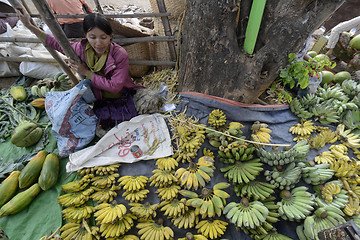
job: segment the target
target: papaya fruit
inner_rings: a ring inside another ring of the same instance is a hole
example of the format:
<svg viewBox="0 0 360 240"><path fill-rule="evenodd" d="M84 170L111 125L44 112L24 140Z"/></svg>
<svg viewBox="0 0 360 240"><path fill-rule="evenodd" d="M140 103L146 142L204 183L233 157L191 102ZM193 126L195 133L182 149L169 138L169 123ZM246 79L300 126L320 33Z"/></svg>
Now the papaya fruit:
<svg viewBox="0 0 360 240"><path fill-rule="evenodd" d="M45 109L45 98L38 98L30 102L31 105L37 108L41 109Z"/></svg>
<svg viewBox="0 0 360 240"><path fill-rule="evenodd" d="M3 181L0 186L0 207L1 207L6 203L15 195L18 188L18 186L20 171L12 171L9 176L4 180Z"/></svg>
<svg viewBox="0 0 360 240"><path fill-rule="evenodd" d="M47 155L48 155L48 151L42 150L37 153L25 166L22 170L21 173L19 177L19 188L21 189L26 188L32 185L37 182L43 166L45 160Z"/></svg>
<svg viewBox="0 0 360 240"><path fill-rule="evenodd" d="M4 205L0 208L0 218L4 217L5 216L12 215L18 213L27 207L39 193L40 193L41 189L38 183L36 183L24 191L17 194L9 201Z"/></svg>
<svg viewBox="0 0 360 240"><path fill-rule="evenodd" d="M49 189L56 184L57 180L58 180L59 170L59 160L56 154L52 153L51 153L46 156L38 181L40 188L45 191Z"/></svg>
<svg viewBox="0 0 360 240"><path fill-rule="evenodd" d="M15 100L20 101L24 101L26 99L27 95L25 88L22 86L14 86L10 88L10 94Z"/></svg>
<svg viewBox="0 0 360 240"><path fill-rule="evenodd" d="M18 147L28 147L33 145L37 143L40 139L43 133L43 131L41 127L39 127L36 123L30 122L23 122L16 127L12 133L11 138L11 143L17 146Z"/></svg>

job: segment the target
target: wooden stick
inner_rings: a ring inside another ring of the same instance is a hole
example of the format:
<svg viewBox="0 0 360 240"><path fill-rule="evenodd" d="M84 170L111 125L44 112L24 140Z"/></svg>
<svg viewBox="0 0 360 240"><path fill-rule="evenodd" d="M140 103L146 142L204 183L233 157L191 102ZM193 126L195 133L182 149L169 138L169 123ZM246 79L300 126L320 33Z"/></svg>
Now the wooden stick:
<svg viewBox="0 0 360 240"><path fill-rule="evenodd" d="M100 4L98 0L94 0L94 2L99 13L103 14L103 11Z"/></svg>
<svg viewBox="0 0 360 240"><path fill-rule="evenodd" d="M73 83L78 82L77 78L65 62L61 57L57 51L53 49L46 46L44 42L43 43L44 46L52 56L59 64L62 69L69 77L73 82ZM26 11L22 5L16 0L9 0L10 3L15 9L19 7L20 8L21 8L25 11Z"/></svg>
<svg viewBox="0 0 360 240"><path fill-rule="evenodd" d="M166 37L167 36L172 36L171 29L169 21L167 17L161 17L163 24ZM177 56L176 55L175 45L174 42L168 42L168 45L170 53L171 59L174 61L176 61ZM159 8L159 12L163 12L162 13L166 12L166 10L164 0L157 0L158 8Z"/></svg>
<svg viewBox="0 0 360 240"><path fill-rule="evenodd" d="M139 18L158 17L166 17L172 15L169 13L166 12L162 13L144 13L124 14L102 14L107 18ZM88 14L54 14L55 18L83 18ZM16 17L16 14L14 13L0 13L0 17ZM36 18L41 18L41 15L39 14L30 14L31 17Z"/></svg>

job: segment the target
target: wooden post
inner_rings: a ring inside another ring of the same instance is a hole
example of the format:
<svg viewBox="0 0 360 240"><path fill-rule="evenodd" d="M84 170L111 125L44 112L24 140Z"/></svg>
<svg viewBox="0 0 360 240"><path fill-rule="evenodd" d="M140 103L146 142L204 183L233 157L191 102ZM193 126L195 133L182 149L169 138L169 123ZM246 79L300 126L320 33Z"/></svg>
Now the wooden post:
<svg viewBox="0 0 360 240"><path fill-rule="evenodd" d="M44 42L42 43L56 61L58 62L60 66L63 70L69 77L73 84L77 84L79 82L78 80L72 71L64 61L57 51L53 49L46 46ZM22 5L21 3L20 3L16 0L9 0L10 4L16 9L16 8L20 8L26 11Z"/></svg>
<svg viewBox="0 0 360 240"><path fill-rule="evenodd" d="M28 6L25 0L21 0L22 4L25 8L28 13L31 14L30 8Z"/></svg>
<svg viewBox="0 0 360 240"><path fill-rule="evenodd" d="M98 0L94 0L94 2L99 13L103 14L103 11L100 4Z"/></svg>
<svg viewBox="0 0 360 240"><path fill-rule="evenodd" d="M168 36L172 36L170 24L168 18L169 17L161 17L164 27L165 35ZM174 42L168 42L168 45L170 53L171 59L174 61L176 61L176 52ZM157 2L160 14L161 13L165 13L166 11L164 0L157 0Z"/></svg>

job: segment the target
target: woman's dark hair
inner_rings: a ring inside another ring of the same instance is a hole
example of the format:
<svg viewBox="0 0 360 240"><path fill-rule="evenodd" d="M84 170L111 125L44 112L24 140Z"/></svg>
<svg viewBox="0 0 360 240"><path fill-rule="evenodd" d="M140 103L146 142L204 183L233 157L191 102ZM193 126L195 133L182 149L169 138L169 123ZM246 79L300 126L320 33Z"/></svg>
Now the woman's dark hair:
<svg viewBox="0 0 360 240"><path fill-rule="evenodd" d="M90 13L84 18L83 23L83 29L85 34L90 31L94 28L96 27L100 29L106 33L107 35L111 35L112 34L112 30L111 26L109 22L102 14L96 13Z"/></svg>

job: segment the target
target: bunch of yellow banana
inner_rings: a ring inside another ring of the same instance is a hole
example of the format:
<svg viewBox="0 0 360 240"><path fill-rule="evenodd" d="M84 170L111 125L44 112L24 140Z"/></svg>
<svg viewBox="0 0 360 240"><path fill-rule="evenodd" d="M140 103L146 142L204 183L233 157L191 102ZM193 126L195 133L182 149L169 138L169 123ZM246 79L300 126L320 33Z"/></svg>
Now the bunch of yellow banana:
<svg viewBox="0 0 360 240"><path fill-rule="evenodd" d="M78 169L77 174L82 177L83 176L90 174L94 174L94 171L93 173L92 168L83 168L79 170Z"/></svg>
<svg viewBox="0 0 360 240"><path fill-rule="evenodd" d="M355 133L351 133L352 130L351 129L345 130L345 126L343 124L339 124L337 128L336 133L338 135L338 139L346 146L350 148L355 148L355 149L360 147L360 139L359 135Z"/></svg>
<svg viewBox="0 0 360 240"><path fill-rule="evenodd" d="M183 148L178 148L174 154L173 153L173 158L175 158L177 162L181 162L180 161L183 163L187 162L191 162L192 160L196 158L197 154L197 152L191 151L189 151Z"/></svg>
<svg viewBox="0 0 360 240"><path fill-rule="evenodd" d="M47 234L44 236L39 239L41 240L60 240L60 231L58 234L58 230L59 231L61 227L58 227L55 231L48 236Z"/></svg>
<svg viewBox="0 0 360 240"><path fill-rule="evenodd" d="M104 188L111 187L114 183L115 185L116 180L119 176L119 174L117 173L113 173L115 174L107 175L97 176L92 178L91 181L92 181L92 185L99 188Z"/></svg>
<svg viewBox="0 0 360 240"><path fill-rule="evenodd" d="M99 240L100 238L99 232L99 228L94 226L89 227L86 222L87 221L83 221L83 223L76 223L70 222L66 224L60 229L61 233L60 238L64 240Z"/></svg>
<svg viewBox="0 0 360 240"><path fill-rule="evenodd" d="M224 172L224 177L234 184L243 183L247 183L254 180L259 173L263 170L262 166L263 164L261 163L259 158L248 161L243 162L241 161L237 161L234 165L230 165L219 169L222 172Z"/></svg>
<svg viewBox="0 0 360 240"><path fill-rule="evenodd" d="M76 206L80 206L84 204L89 200L90 196L94 191L94 189L93 188L89 188L83 191L70 193L69 193L62 195L58 197L58 202L61 206L65 207Z"/></svg>
<svg viewBox="0 0 360 240"><path fill-rule="evenodd" d="M186 229L195 227L195 226L199 221L199 216L197 215L196 214L194 209L190 209L188 208L184 213L184 214L178 216L171 219L172 223L177 227Z"/></svg>
<svg viewBox="0 0 360 240"><path fill-rule="evenodd" d="M194 235L190 232L187 232L186 235L186 237L182 238L178 238L178 240L208 240L208 238L207 238L202 235Z"/></svg>
<svg viewBox="0 0 360 240"><path fill-rule="evenodd" d="M75 181L74 181L61 185L61 189L64 191L69 193L82 191L84 189L88 186L91 180L94 176L93 174L88 174L79 179Z"/></svg>
<svg viewBox="0 0 360 240"><path fill-rule="evenodd" d="M344 158L348 157L348 147L343 144L339 144L335 145L331 145L329 148L329 149L333 155L337 158Z"/></svg>
<svg viewBox="0 0 360 240"><path fill-rule="evenodd" d="M250 202L247 198L242 198L240 202L241 203L231 202L224 207L224 214L229 221L234 224L241 229L246 228L254 229L255 228L262 225L266 220L267 215L269 214L269 210L264 206L264 204L258 201L254 201Z"/></svg>
<svg viewBox="0 0 360 240"><path fill-rule="evenodd" d="M255 181L250 181L249 183L237 184L234 187L235 192L237 196L245 197L249 199L252 198L255 200L259 200L263 201L269 197L272 193L274 193L275 186L265 182Z"/></svg>
<svg viewBox="0 0 360 240"><path fill-rule="evenodd" d="M225 148L222 144L219 148L218 154L220 158L220 161L227 164L232 164L236 162L237 161L247 161L253 159L253 153L256 149L254 145L253 144L241 143L237 141L232 141L234 142L228 143Z"/></svg>
<svg viewBox="0 0 360 240"><path fill-rule="evenodd" d="M153 175L149 178L150 186L161 187L173 184L178 182L178 180L174 175L174 171L164 170L159 169L155 169L151 172L153 172Z"/></svg>
<svg viewBox="0 0 360 240"><path fill-rule="evenodd" d="M145 176L138 176L134 175L132 176L124 176L118 179L119 184L120 182L119 186L122 186L124 190L129 191L138 191L144 189L148 181L148 178Z"/></svg>
<svg viewBox="0 0 360 240"><path fill-rule="evenodd" d="M164 186L160 188L158 188L156 192L161 200L171 200L177 197L178 195L178 193L181 188L180 186L175 183L172 183L174 184Z"/></svg>
<svg viewBox="0 0 360 240"><path fill-rule="evenodd" d="M170 157L163 157L165 158L160 158L156 160L156 166L161 170L169 170L167 171L175 170L175 169L178 165L178 163L174 158Z"/></svg>
<svg viewBox="0 0 360 240"><path fill-rule="evenodd" d="M348 216L359 215L360 213L360 206L359 199L357 198L351 197L348 202L343 209L343 212Z"/></svg>
<svg viewBox="0 0 360 240"><path fill-rule="evenodd" d="M129 203L130 207L131 205L130 211L136 216L140 219L146 219L144 220L150 219L154 217L156 217L156 211L159 206L159 204L154 204L152 205L148 202L147 202L143 204L141 203Z"/></svg>
<svg viewBox="0 0 360 240"><path fill-rule="evenodd" d="M290 189L294 187L299 181L302 175L301 174L302 169L300 166L296 166L295 162L291 162L293 163L288 164L285 169L281 166L276 166L275 168L274 166L272 170L266 170L264 173L265 177L268 182L281 190L286 189Z"/></svg>
<svg viewBox="0 0 360 240"><path fill-rule="evenodd" d="M118 168L120 167L120 164L110 164L112 165L102 166L96 166L91 168L91 171L98 175L110 175L114 173L118 172Z"/></svg>
<svg viewBox="0 0 360 240"><path fill-rule="evenodd" d="M107 240L139 240L139 238L137 236L133 235L125 235L119 238L107 238Z"/></svg>
<svg viewBox="0 0 360 240"><path fill-rule="evenodd" d="M310 120L306 121L302 120L301 123L298 123L291 127L290 126L289 132L290 132L295 135L304 136L310 136L314 131L315 133L316 128L312 121Z"/></svg>
<svg viewBox="0 0 360 240"><path fill-rule="evenodd" d="M117 237L117 238L123 235L129 231L132 227L134 224L134 220L138 219L132 214L128 213L122 216L122 218L118 219L117 219L113 222L102 224L101 223L100 228L101 236L106 238L107 239L111 237Z"/></svg>
<svg viewBox="0 0 360 240"><path fill-rule="evenodd" d="M290 191L284 189L280 194L281 200L277 204L279 207L278 211L281 216L284 220L295 221L299 221L306 218L307 216L311 214L312 210L314 210L313 206L315 205L314 197L311 193L307 192L308 188L304 186L300 186L295 188Z"/></svg>
<svg viewBox="0 0 360 240"><path fill-rule="evenodd" d="M314 159L315 162L319 164L330 164L334 162L335 161L335 157L332 153L331 151L325 151L317 155Z"/></svg>
<svg viewBox="0 0 360 240"><path fill-rule="evenodd" d="M228 198L231 196L226 192L221 189L229 188L230 184L229 183L221 182L214 185L213 189L203 188L200 195L194 192L187 190L181 190L180 193L182 195L189 198L186 204L195 207L195 211L196 215L201 214L203 218L208 217L214 217L215 215L220 216L226 202L226 198Z"/></svg>
<svg viewBox="0 0 360 240"><path fill-rule="evenodd" d="M209 113L209 115L208 124L213 127L218 128L224 126L226 124L227 118L223 111L219 109L216 109Z"/></svg>
<svg viewBox="0 0 360 240"><path fill-rule="evenodd" d="M309 239L317 239L318 233L319 232L325 229L331 228L346 222L347 221L343 218L344 214L341 210L331 206L327 206L325 207L321 207L316 210L315 209L314 215L308 216L305 218L303 231L304 235Z"/></svg>
<svg viewBox="0 0 360 240"><path fill-rule="evenodd" d="M335 132L334 132L329 129L321 131L320 131L319 135L324 138L326 143L330 143L331 144L335 143L338 139L338 138Z"/></svg>
<svg viewBox="0 0 360 240"><path fill-rule="evenodd" d="M196 228L198 232L199 233L207 238L214 239L221 237L225 232L228 224L227 222L219 220L212 220L208 219L210 220L203 220L199 222L196 226Z"/></svg>
<svg viewBox="0 0 360 240"><path fill-rule="evenodd" d="M342 178L347 177L357 172L357 168L352 162L352 160L348 160L343 158L341 159L337 159L330 165L330 169L333 169L335 172L335 176L339 178Z"/></svg>
<svg viewBox="0 0 360 240"><path fill-rule="evenodd" d="M320 150L327 144L326 139L327 138L324 138L321 134L317 134L315 135L310 137L308 142L309 142L310 147L313 149Z"/></svg>
<svg viewBox="0 0 360 240"><path fill-rule="evenodd" d="M347 191L347 195L350 197L357 198L359 198L357 194L352 190L355 189L355 186L357 186L357 183L356 185L354 184L350 184L349 179L350 178L341 178L340 181L341 181L343 185L343 189Z"/></svg>
<svg viewBox="0 0 360 240"><path fill-rule="evenodd" d="M258 121L256 121L251 127L252 132L251 136L254 141L262 143L268 143L271 141L271 137L270 133L273 131L269 129L267 124L263 123L261 123Z"/></svg>
<svg viewBox="0 0 360 240"><path fill-rule="evenodd" d="M332 183L328 183L324 185L321 191L321 195L325 202L329 203L333 201L337 194L339 194L341 191L341 186L338 184Z"/></svg>
<svg viewBox="0 0 360 240"><path fill-rule="evenodd" d="M82 219L87 219L91 217L94 210L92 206L82 205L83 206L75 207L69 207L62 210L61 213L63 214L63 218L67 221L71 222L80 223L84 220Z"/></svg>
<svg viewBox="0 0 360 240"><path fill-rule="evenodd" d="M110 203L102 203L98 205L94 208L96 210L94 214L95 220L96 220L98 225L104 224L107 223L111 223L117 220L117 219L121 219L126 213L127 210L124 204L117 204L116 200L114 200Z"/></svg>
<svg viewBox="0 0 360 240"><path fill-rule="evenodd" d="M201 124L198 126L187 126L187 127L180 125L178 125L177 129L179 136L178 148L186 149L187 151L192 152L197 152L197 151L201 146L204 141L205 137L205 131Z"/></svg>
<svg viewBox="0 0 360 240"><path fill-rule="evenodd" d="M179 181L181 186L183 186L187 189L192 189L196 190L200 187L199 186L203 187L210 181L214 171L213 169L214 165L214 160L211 158L206 156L202 156L198 161L198 163L190 162L189 167L185 169L186 168L180 168L176 171L174 175L178 180Z"/></svg>
<svg viewBox="0 0 360 240"><path fill-rule="evenodd" d="M351 196L356 197L360 199L360 185L359 187L358 183L349 183L348 179L342 179L342 182L347 182L348 187L346 191L347 191L350 193L351 191L352 195L348 194Z"/></svg>
<svg viewBox="0 0 360 240"><path fill-rule="evenodd" d="M205 156L209 157L213 159L215 158L214 154L210 149L204 148L203 149L203 156Z"/></svg>
<svg viewBox="0 0 360 240"><path fill-rule="evenodd" d="M139 229L138 234L142 237L139 237L143 240L149 240L162 239L167 240L171 239L175 235L174 234L173 230L169 227L163 225L163 219L158 219L157 223L156 221L150 220L144 222L138 223L136 227Z"/></svg>
<svg viewBox="0 0 360 240"><path fill-rule="evenodd" d="M110 202L114 200L114 199L117 195L117 191L120 190L120 186L112 185L111 187L102 189L100 188L94 187L90 187L96 191L90 196L93 200L99 202L97 203L101 203Z"/></svg>
<svg viewBox="0 0 360 240"><path fill-rule="evenodd" d="M334 199L330 202L326 202L321 196L317 196L316 199L317 205L321 207L328 206L332 206L341 209L343 209L348 202L349 196L347 195L347 191L343 189L341 189L341 191L332 198Z"/></svg>
<svg viewBox="0 0 360 240"><path fill-rule="evenodd" d="M165 216L167 216L171 218L174 217L178 217L176 216L182 215L188 210L188 206L186 204L186 199L184 198L180 199L174 199L170 201L162 201L159 206L161 211L163 211Z"/></svg>
<svg viewBox="0 0 360 240"><path fill-rule="evenodd" d="M126 198L124 199L127 200L131 202L137 202L142 201L146 198L148 193L149 193L149 190L145 189L141 189L143 190L135 191L126 191L121 195Z"/></svg>

